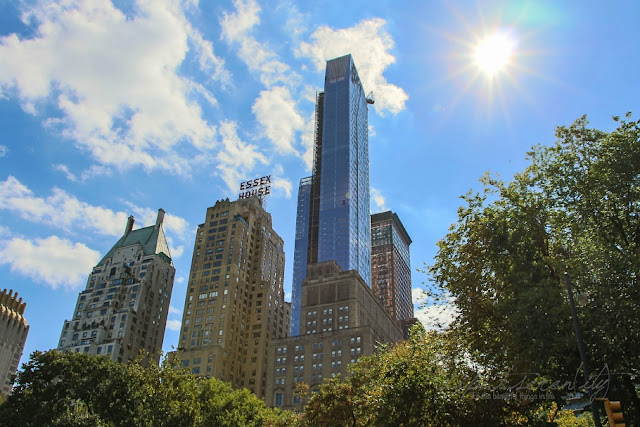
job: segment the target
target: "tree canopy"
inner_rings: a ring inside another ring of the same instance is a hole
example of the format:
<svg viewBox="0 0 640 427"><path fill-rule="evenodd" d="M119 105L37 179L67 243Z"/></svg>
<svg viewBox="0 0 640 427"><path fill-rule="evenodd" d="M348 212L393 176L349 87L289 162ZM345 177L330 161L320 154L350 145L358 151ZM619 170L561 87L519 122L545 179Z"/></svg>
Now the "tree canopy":
<svg viewBox="0 0 640 427"><path fill-rule="evenodd" d="M444 337L433 332L427 333L419 324L414 330L409 340L391 347L380 348L376 354L362 358L350 366L352 373L344 378L338 377L325 381L318 392L311 397L305 408L302 424L310 426L361 426L365 425L394 426L457 425L456 418L460 412L464 412L464 385L460 381L464 376L464 369L458 370L451 365L452 360L443 360Z"/></svg>
<svg viewBox="0 0 640 427"><path fill-rule="evenodd" d="M459 315L450 328L467 345L471 360L481 366L486 375L505 373L536 373L550 381L571 381L581 367L563 275L568 272L578 292L586 297L586 306L577 307L592 372L609 371L607 389L600 392L622 401L626 419L640 423L640 407L636 386L640 373L640 293L637 286L640 269L640 121L631 120L630 112L624 120L614 117L619 126L612 132L590 129L586 116L556 130L556 143L550 146L536 146L528 155L531 164L508 184L488 175L482 178L483 192L463 195L465 206L460 207L458 221L440 242L435 262L429 269L437 292L444 290L453 295ZM560 396L571 390L559 390L555 399L561 404Z"/></svg>
<svg viewBox="0 0 640 427"><path fill-rule="evenodd" d="M264 402L245 389L233 390L230 384L214 379L205 379L174 368L175 364L168 358L159 366L152 363L146 368L142 362L123 364L112 361L107 357L72 353L64 354L53 350L46 352L34 352L17 376L17 385L4 404L0 405L0 418L2 425L29 426L51 425L70 426L212 426L239 426L285 425L288 414L272 409L266 408Z"/></svg>

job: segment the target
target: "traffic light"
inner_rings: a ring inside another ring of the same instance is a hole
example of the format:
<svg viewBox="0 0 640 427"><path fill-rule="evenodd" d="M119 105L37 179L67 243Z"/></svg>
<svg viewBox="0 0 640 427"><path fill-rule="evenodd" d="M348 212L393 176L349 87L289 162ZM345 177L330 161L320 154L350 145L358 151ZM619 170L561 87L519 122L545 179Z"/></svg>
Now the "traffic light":
<svg viewBox="0 0 640 427"><path fill-rule="evenodd" d="M625 424L623 422L623 414L621 408L621 401L611 401L607 398L598 400L603 400L605 408L609 421L610 427L625 427Z"/></svg>

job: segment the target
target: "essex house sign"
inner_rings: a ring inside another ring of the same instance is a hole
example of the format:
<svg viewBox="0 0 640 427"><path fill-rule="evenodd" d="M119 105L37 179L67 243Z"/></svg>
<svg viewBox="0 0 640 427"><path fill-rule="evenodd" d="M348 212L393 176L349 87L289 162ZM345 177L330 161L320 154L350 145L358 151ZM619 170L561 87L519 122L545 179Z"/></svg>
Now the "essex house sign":
<svg viewBox="0 0 640 427"><path fill-rule="evenodd" d="M271 175L263 176L263 177L245 181L241 182L240 187L240 192L238 198L241 199L248 198L255 195L262 197L270 194L271 180Z"/></svg>

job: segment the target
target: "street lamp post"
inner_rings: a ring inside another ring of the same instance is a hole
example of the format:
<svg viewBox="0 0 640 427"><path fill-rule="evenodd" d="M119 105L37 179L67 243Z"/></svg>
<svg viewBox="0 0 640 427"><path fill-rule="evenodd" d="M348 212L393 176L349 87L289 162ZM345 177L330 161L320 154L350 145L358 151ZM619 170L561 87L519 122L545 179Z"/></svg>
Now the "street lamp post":
<svg viewBox="0 0 640 427"><path fill-rule="evenodd" d="M593 394L590 385L590 377L581 329L578 318L570 279L568 272L565 272L564 275L569 297L569 301L571 309L575 332L582 364L585 382L586 387L590 401L591 410L595 426L598 427L602 427L595 403Z"/></svg>

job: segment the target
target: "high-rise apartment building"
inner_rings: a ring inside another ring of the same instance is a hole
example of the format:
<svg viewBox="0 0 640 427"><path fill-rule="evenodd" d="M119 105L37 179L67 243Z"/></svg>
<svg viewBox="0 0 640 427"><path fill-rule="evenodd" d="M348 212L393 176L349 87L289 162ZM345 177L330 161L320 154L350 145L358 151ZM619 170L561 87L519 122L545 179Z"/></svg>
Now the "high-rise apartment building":
<svg viewBox="0 0 640 427"><path fill-rule="evenodd" d="M413 318L414 314L411 292L411 275L409 247L412 241L396 213L389 211L371 215L371 285L374 292L382 301L388 312L398 320L405 320Z"/></svg>
<svg viewBox="0 0 640 427"><path fill-rule="evenodd" d="M57 350L68 352L82 352L94 355L106 355L121 362L132 360L143 350L149 352L157 362L160 356L158 352L162 347L175 273L163 228L164 210L159 209L155 225L133 230L134 218L130 215L123 235L94 268L90 275L85 289L79 295L72 319L65 321Z"/></svg>
<svg viewBox="0 0 640 427"><path fill-rule="evenodd" d="M302 298L302 282L306 274L306 266L314 263L334 260L344 270L356 270L368 285L371 273L370 234L368 127L368 102L351 54L327 61L324 90L317 95L315 124L314 156L312 176L301 181L299 189L293 281L292 286L292 335L298 335Z"/></svg>
<svg viewBox="0 0 640 427"><path fill-rule="evenodd" d="M374 354L377 343L391 343L403 340L403 331L399 324L387 311L380 300L355 270L344 271L333 261L309 265L308 275L303 282L301 335L276 340L269 354L267 393L265 399L267 405L300 411L304 403L295 395L296 385L303 382L308 385L311 391L317 391L323 380L339 374L348 375L348 365L357 361L359 357Z"/></svg>
<svg viewBox="0 0 640 427"><path fill-rule="evenodd" d="M261 398L265 393L267 360L270 343L277 338L286 337L289 330L290 304L284 301L283 281L285 258L282 239L272 228L271 215L263 209L261 201L256 195L236 201L220 200L206 211L205 222L199 225L195 242L178 348L178 354L183 366L196 374L228 381L235 387L246 387Z"/></svg>
<svg viewBox="0 0 640 427"><path fill-rule="evenodd" d="M27 322L24 316L26 305L18 295L11 290L4 289L0 294L0 394L6 395L10 393L13 385L12 376L16 373L20 359L22 355L29 329Z"/></svg>

